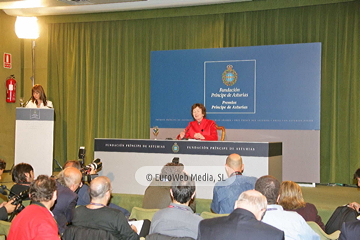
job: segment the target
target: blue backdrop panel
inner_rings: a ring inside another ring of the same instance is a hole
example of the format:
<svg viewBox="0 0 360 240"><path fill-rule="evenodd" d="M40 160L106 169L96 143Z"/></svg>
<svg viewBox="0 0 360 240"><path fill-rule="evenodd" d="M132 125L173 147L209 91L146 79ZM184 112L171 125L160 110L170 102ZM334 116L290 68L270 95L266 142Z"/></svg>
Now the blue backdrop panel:
<svg viewBox="0 0 360 240"><path fill-rule="evenodd" d="M304 130L320 130L320 99L321 43L307 43L305 44L298 44L263 46L211 49L176 50L170 51L151 51L151 126L157 126L161 128L185 128L192 117L190 111L193 103L204 103L207 109L207 118L213 120L229 129L281 129Z"/></svg>

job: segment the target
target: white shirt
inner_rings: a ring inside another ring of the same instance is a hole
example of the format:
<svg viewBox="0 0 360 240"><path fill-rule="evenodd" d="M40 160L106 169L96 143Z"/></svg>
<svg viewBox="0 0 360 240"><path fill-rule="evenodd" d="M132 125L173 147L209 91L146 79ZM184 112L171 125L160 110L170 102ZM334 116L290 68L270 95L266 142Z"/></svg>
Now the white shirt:
<svg viewBox="0 0 360 240"><path fill-rule="evenodd" d="M37 108L37 106L35 102L32 102L32 100L30 100L25 107L26 108ZM40 104L40 108L53 108L53 105L51 101L47 100L47 106L43 106L45 105L42 103Z"/></svg>
<svg viewBox="0 0 360 240"><path fill-rule="evenodd" d="M314 232L314 231L306 222L303 217L296 212L290 211L284 211L281 205L268 205L267 210L262 220L262 222L266 223L281 230L285 232L285 240L319 240L320 238L318 234Z"/></svg>

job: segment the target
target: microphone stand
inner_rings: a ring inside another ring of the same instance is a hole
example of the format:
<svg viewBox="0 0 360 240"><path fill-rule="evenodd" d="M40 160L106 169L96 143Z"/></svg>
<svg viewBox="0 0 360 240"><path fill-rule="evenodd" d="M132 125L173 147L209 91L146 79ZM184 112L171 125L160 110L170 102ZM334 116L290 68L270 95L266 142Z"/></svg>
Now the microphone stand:
<svg viewBox="0 0 360 240"><path fill-rule="evenodd" d="M28 100L23 106L25 108L29 102L30 102L32 97L31 96Z"/></svg>

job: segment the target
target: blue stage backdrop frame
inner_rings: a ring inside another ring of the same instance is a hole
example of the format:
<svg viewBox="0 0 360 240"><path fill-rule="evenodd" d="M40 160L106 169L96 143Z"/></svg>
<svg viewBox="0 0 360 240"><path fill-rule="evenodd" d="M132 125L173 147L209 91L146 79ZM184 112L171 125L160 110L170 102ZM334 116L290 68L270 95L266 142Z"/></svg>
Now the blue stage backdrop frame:
<svg viewBox="0 0 360 240"><path fill-rule="evenodd" d="M207 118L215 121L228 129L269 129L292 130L320 130L320 98L321 64L321 43L297 44L207 49L156 51L151 51L151 126L157 126L161 128L185 128L189 121L193 121L190 111L193 103L204 103L207 109Z"/></svg>

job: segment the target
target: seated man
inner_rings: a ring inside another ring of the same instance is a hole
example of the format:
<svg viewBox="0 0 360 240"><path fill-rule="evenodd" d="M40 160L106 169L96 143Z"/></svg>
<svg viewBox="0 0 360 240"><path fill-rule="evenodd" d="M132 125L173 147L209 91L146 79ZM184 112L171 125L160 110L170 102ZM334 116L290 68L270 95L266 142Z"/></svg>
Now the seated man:
<svg viewBox="0 0 360 240"><path fill-rule="evenodd" d="M182 173L184 169L184 164L180 163L169 162L162 168L159 179L154 179L150 184L145 191L143 201L142 208L149 209L162 209L168 207L172 200L170 193L171 185L171 181L169 181L169 176L177 175ZM191 208L195 213L196 209L196 204L194 198L190 203Z"/></svg>
<svg viewBox="0 0 360 240"><path fill-rule="evenodd" d="M213 190L213 197L211 205L211 208L214 213L224 214L233 212L234 204L240 194L244 191L253 189L256 181L256 177L251 177L242 175L244 169L244 165L242 161L242 157L239 155L234 153L227 157L225 167L228 177L225 181L216 183Z"/></svg>
<svg viewBox="0 0 360 240"><path fill-rule="evenodd" d="M78 195L77 205L86 205L90 203L89 187L86 183L82 182L81 183L81 184L77 191L76 191ZM81 165L79 161L73 160L69 160L64 164L63 169L64 169L68 167L74 167L80 170L81 170ZM130 216L130 212L127 210L123 208L112 203L109 203L108 205L109 207L121 210L127 218ZM90 172L92 173L90 174L95 174L95 170L94 173Z"/></svg>
<svg viewBox="0 0 360 240"><path fill-rule="evenodd" d="M8 202L2 202L0 205L0 220L7 220L8 218L8 214L12 213L15 210L16 206L12 204L13 200L12 200ZM1 181L1 176L3 173L6 167L6 163L4 160L0 159L0 179ZM6 192L5 192L2 194L6 194Z"/></svg>
<svg viewBox="0 0 360 240"><path fill-rule="evenodd" d="M208 240L229 239L250 240L267 239L280 240L284 239L284 232L281 231L267 224L261 222L261 219L266 210L266 199L260 192L253 190L249 190L242 193L241 194L235 204L235 209L229 216L207 219L200 222L198 240Z"/></svg>
<svg viewBox="0 0 360 240"><path fill-rule="evenodd" d="M7 240L26 240L30 239L47 240L59 240L58 228L50 209L54 204L57 197L56 184L55 180L45 175L40 175L36 180L31 183L29 191L30 197L32 204L28 206L16 216L12 222Z"/></svg>
<svg viewBox="0 0 360 240"><path fill-rule="evenodd" d="M82 176L81 172L77 169L72 167L69 167L60 172L56 179L57 189L58 195L57 200L52 211L57 222L60 234L62 235L65 230L67 224L71 223L74 213L78 197L75 192L79 187L81 182Z"/></svg>
<svg viewBox="0 0 360 240"><path fill-rule="evenodd" d="M16 165L15 165L12 171L12 181L16 183L14 184L10 190L10 196L17 195L29 189L31 183L34 179L34 172L33 168L30 164L24 163L20 163ZM29 200L29 197L26 198L22 200Z"/></svg>
<svg viewBox="0 0 360 240"><path fill-rule="evenodd" d="M255 185L255 189L263 194L267 199L268 207L267 205L267 210L262 220L263 222L273 226L285 232L285 239L296 239L300 240L302 239L315 240L320 239L319 235L315 233L312 229L306 222L303 217L296 212L283 210L282 206L277 204L279 196L280 183L277 179L269 175L265 175L267 176L263 176L257 180Z"/></svg>
<svg viewBox="0 0 360 240"><path fill-rule="evenodd" d="M107 177L101 176L91 181L90 186L90 193L91 201L88 205L84 206L79 206L76 208L74 217L72 223L75 226L97 229L101 229L111 233L116 239L126 239L130 240L135 239L140 239L136 232L136 229L132 229L128 223L123 213L119 210L107 207L107 205L111 197L111 185L110 181Z"/></svg>
<svg viewBox="0 0 360 240"><path fill-rule="evenodd" d="M189 206L190 201L194 198L195 194L195 183L191 181L189 176L183 173L180 177L184 176L183 181L173 181L170 191L170 194L172 198L172 203L166 208L160 210L154 214L151 224L150 229L150 233L157 233L174 237L190 237L196 239L198 232L198 225L202 218L194 213Z"/></svg>

